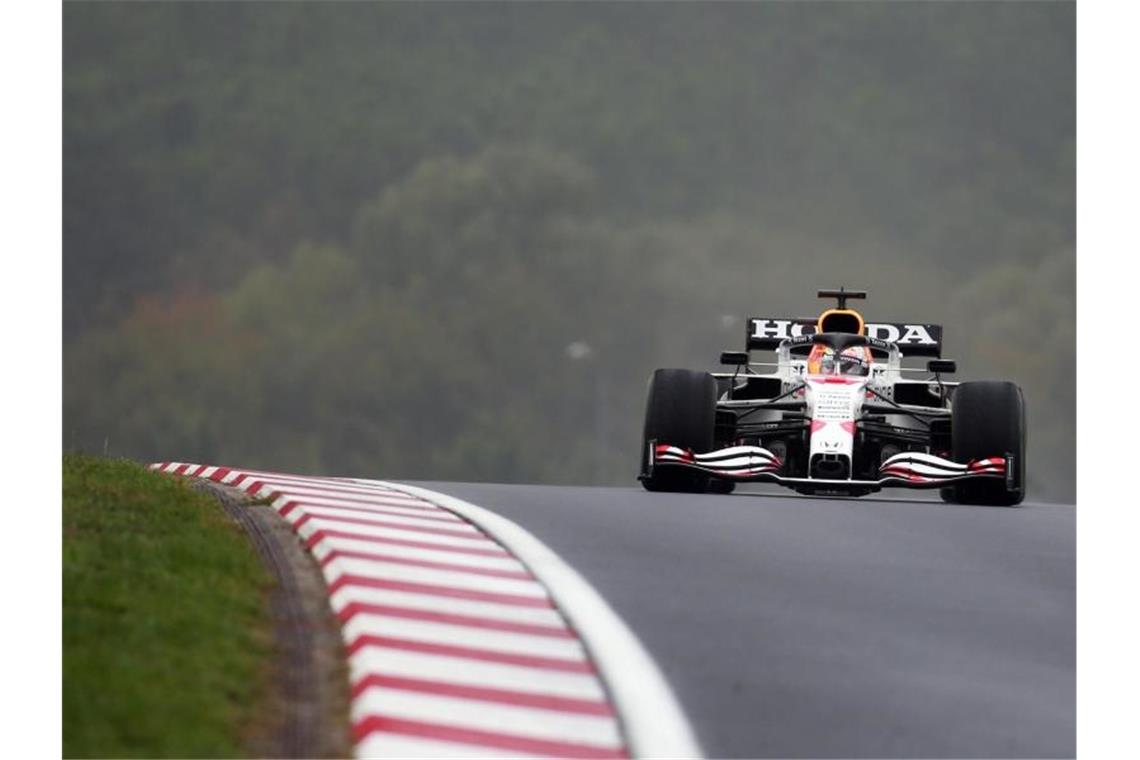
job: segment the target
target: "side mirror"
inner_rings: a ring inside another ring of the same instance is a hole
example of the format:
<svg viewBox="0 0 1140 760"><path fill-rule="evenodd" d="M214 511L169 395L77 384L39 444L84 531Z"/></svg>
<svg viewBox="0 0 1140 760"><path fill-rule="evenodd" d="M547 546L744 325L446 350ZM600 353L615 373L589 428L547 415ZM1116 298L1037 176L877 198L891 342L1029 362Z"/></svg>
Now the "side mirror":
<svg viewBox="0 0 1140 760"><path fill-rule="evenodd" d="M956 364L955 360L933 359L927 362L928 371L935 374L954 374L956 371Z"/></svg>
<svg viewBox="0 0 1140 760"><path fill-rule="evenodd" d="M749 353L745 351L723 351L720 356L720 364L739 367L747 364L749 360Z"/></svg>

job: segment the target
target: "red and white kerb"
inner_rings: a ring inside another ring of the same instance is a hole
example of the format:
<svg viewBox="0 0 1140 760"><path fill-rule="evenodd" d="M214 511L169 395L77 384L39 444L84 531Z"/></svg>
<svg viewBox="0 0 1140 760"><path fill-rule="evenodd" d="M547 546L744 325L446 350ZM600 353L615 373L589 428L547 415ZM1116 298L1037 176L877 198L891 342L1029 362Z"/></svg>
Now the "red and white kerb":
<svg viewBox="0 0 1140 760"><path fill-rule="evenodd" d="M271 500L272 506L289 522L323 569L332 607L340 621L348 655L352 690L351 715L358 757L553 757L598 758L627 757L629 753L617 716L591 657L545 588L513 554L473 524L429 500L373 482L298 476L173 462L151 465L162 472L210 479Z"/></svg>

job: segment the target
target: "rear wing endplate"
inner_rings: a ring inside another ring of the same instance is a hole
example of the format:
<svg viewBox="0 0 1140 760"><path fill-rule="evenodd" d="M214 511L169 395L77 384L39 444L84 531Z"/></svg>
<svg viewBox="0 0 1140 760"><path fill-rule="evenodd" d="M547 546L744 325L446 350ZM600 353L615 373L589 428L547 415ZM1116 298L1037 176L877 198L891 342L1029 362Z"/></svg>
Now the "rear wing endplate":
<svg viewBox="0 0 1140 760"><path fill-rule="evenodd" d="M866 323L865 328L868 337L895 344L904 356L941 357L942 345L942 326L937 324L880 322L882 323ZM776 318L754 318L747 320L746 348L750 350L776 350L782 341L792 338L813 335L816 331L816 319Z"/></svg>

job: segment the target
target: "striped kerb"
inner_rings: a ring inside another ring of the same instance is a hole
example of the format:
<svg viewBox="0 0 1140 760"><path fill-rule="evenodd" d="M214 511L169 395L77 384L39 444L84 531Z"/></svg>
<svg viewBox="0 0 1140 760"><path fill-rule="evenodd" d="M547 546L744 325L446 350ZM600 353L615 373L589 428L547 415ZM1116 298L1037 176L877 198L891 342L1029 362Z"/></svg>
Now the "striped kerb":
<svg viewBox="0 0 1140 760"><path fill-rule="evenodd" d="M619 721L588 653L548 592L516 557L476 526L433 502L374 483L169 462L150 466L165 473L209 479L269 500L319 563L345 641L351 681L351 717L357 757L547 757L608 758L629 756Z"/></svg>

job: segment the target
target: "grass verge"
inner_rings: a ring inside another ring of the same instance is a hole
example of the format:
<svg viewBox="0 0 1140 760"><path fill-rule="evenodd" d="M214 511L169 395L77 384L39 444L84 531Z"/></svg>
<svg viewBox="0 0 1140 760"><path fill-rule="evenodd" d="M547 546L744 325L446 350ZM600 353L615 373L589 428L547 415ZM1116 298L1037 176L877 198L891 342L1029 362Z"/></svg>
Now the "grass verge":
<svg viewBox="0 0 1140 760"><path fill-rule="evenodd" d="M64 757L200 757L242 756L246 728L255 722L253 711L266 695L272 650L272 632L266 597L273 582L244 535L214 499L169 476L158 475L132 462L69 454L63 458L63 748Z"/></svg>

